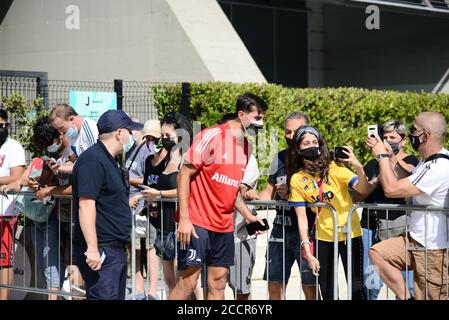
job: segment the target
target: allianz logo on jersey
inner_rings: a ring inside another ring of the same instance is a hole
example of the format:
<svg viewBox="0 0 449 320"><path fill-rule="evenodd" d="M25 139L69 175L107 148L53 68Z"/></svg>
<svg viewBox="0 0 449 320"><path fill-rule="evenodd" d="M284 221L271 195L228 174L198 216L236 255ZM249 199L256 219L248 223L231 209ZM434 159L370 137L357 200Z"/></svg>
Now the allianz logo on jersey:
<svg viewBox="0 0 449 320"><path fill-rule="evenodd" d="M231 178L226 175L215 172L212 178L212 180L216 181L223 184L234 187L238 187L240 183L238 182L240 181Z"/></svg>

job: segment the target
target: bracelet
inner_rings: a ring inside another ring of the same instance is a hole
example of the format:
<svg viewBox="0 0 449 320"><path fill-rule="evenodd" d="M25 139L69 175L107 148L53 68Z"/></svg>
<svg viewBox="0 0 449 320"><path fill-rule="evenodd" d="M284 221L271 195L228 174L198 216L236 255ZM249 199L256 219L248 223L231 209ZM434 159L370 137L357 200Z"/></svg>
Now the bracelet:
<svg viewBox="0 0 449 320"><path fill-rule="evenodd" d="M308 240L303 240L305 241L301 241L301 247L302 247L304 243L310 244L308 245L311 246L311 242Z"/></svg>

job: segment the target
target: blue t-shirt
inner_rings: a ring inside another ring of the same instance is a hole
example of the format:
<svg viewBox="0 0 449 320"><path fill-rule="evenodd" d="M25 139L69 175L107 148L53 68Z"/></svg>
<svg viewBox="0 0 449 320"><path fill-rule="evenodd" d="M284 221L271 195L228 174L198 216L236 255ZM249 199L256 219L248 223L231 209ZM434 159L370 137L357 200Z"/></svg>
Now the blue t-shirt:
<svg viewBox="0 0 449 320"><path fill-rule="evenodd" d="M73 204L72 211L75 222L75 242L80 243L85 243L79 222L79 197L85 197L96 200L96 225L97 237L99 245L103 243L114 241L129 241L131 230L131 212L128 201L128 192L121 169L102 143L100 141L88 149L79 157L74 166L72 183L73 193Z"/></svg>

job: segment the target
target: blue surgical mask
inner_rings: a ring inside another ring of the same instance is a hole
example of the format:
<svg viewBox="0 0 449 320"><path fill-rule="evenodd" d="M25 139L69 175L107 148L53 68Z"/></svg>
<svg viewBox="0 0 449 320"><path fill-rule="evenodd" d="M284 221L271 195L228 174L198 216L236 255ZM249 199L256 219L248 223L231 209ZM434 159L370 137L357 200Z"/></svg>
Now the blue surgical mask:
<svg viewBox="0 0 449 320"><path fill-rule="evenodd" d="M78 132L75 127L70 127L68 131L67 131L65 135L70 141L72 145L73 145L76 140L77 140L78 136Z"/></svg>
<svg viewBox="0 0 449 320"><path fill-rule="evenodd" d="M123 149L125 154L132 148L135 142L135 138L131 135L129 137L129 142L127 144L123 144Z"/></svg>
<svg viewBox="0 0 449 320"><path fill-rule="evenodd" d="M56 153L58 150L59 152L59 150L61 146L61 144L57 144L55 143L47 147L47 151L50 153Z"/></svg>

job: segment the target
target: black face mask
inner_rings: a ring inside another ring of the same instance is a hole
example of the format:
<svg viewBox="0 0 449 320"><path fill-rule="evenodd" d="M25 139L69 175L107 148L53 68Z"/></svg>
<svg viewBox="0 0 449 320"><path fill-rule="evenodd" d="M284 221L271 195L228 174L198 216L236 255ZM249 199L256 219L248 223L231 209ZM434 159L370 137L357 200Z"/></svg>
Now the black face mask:
<svg viewBox="0 0 449 320"><path fill-rule="evenodd" d="M401 149L399 143L397 142L387 141L387 142L390 146L391 147L393 152L395 155L399 153L400 149Z"/></svg>
<svg viewBox="0 0 449 320"><path fill-rule="evenodd" d="M289 146L292 140L293 139L286 138L285 140L287 144L287 146Z"/></svg>
<svg viewBox="0 0 449 320"><path fill-rule="evenodd" d="M319 148L317 147L309 147L309 148L301 150L298 150L298 154L302 157L307 160L312 161L316 160L320 155L321 153Z"/></svg>
<svg viewBox="0 0 449 320"><path fill-rule="evenodd" d="M415 151L418 151L419 147L422 143L419 139L424 133L424 132L419 135L420 136L416 136L409 134L409 136L410 142L412 146Z"/></svg>
<svg viewBox="0 0 449 320"><path fill-rule="evenodd" d="M3 145L8 137L8 129L5 127L1 128L0 129L0 146Z"/></svg>
<svg viewBox="0 0 449 320"><path fill-rule="evenodd" d="M175 142L170 139L172 138L161 138L162 146L167 150L171 150L176 144Z"/></svg>

